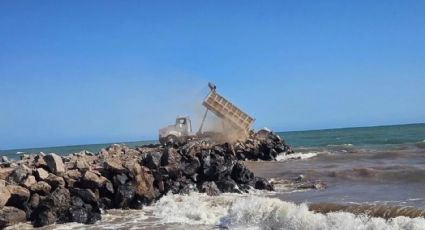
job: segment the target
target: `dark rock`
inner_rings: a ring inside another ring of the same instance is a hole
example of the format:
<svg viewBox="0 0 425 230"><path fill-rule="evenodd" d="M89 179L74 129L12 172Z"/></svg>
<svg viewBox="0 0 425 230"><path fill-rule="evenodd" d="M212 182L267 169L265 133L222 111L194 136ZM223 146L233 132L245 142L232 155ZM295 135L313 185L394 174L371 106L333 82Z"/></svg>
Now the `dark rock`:
<svg viewBox="0 0 425 230"><path fill-rule="evenodd" d="M113 204L112 200L106 197L102 197L101 199L100 197L99 204L99 208L100 208L104 210L113 208Z"/></svg>
<svg viewBox="0 0 425 230"><path fill-rule="evenodd" d="M235 181L229 178L227 178L216 182L217 187L219 188L221 192L226 193L240 193L240 191L236 188L238 187Z"/></svg>
<svg viewBox="0 0 425 230"><path fill-rule="evenodd" d="M175 165L179 164L181 160L181 156L177 151L176 149L172 148L167 148L162 155L161 160L161 164L162 166L171 165Z"/></svg>
<svg viewBox="0 0 425 230"><path fill-rule="evenodd" d="M215 183L216 182L211 181L207 181L202 184L200 191L207 194L207 195L212 196L216 196L220 194L220 191Z"/></svg>
<svg viewBox="0 0 425 230"><path fill-rule="evenodd" d="M194 175L199 169L201 165L201 164L198 158L192 157L188 157L190 158L182 162L180 167L181 167L182 172L187 175L190 176Z"/></svg>
<svg viewBox="0 0 425 230"><path fill-rule="evenodd" d="M159 152L154 152L152 153L148 153L145 159L144 160L144 165L151 169L158 169L161 165L161 160L162 154Z"/></svg>
<svg viewBox="0 0 425 230"><path fill-rule="evenodd" d="M115 190L114 191L114 187L112 183L111 181L110 183L109 179L100 189L102 197L103 196L109 196L113 195Z"/></svg>
<svg viewBox="0 0 425 230"><path fill-rule="evenodd" d="M84 201L80 198L82 197L76 196L72 196L71 199L71 205L74 207L83 207L84 205Z"/></svg>
<svg viewBox="0 0 425 230"><path fill-rule="evenodd" d="M113 176L113 183L115 186L124 185L128 180L128 178L126 174L122 173L118 174L117 174Z"/></svg>
<svg viewBox="0 0 425 230"><path fill-rule="evenodd" d="M272 191L274 190L273 186L265 179L263 178L257 177L253 180L255 181L254 186L255 189L263 190L267 190Z"/></svg>
<svg viewBox="0 0 425 230"><path fill-rule="evenodd" d="M75 207L70 210L70 219L72 222L83 223L87 223L89 219L89 212L85 209L81 207Z"/></svg>
<svg viewBox="0 0 425 230"><path fill-rule="evenodd" d="M231 175L232 179L239 183L247 184L248 183L254 179L254 174L241 163L239 162L237 162L233 167Z"/></svg>
<svg viewBox="0 0 425 230"><path fill-rule="evenodd" d="M48 199L50 201L53 206L55 210L65 211L68 210L71 204L71 195L69 190L64 188L57 188L45 199Z"/></svg>
<svg viewBox="0 0 425 230"><path fill-rule="evenodd" d="M34 227L40 227L52 224L56 222L56 216L53 210L46 206L40 206L36 208L31 215L31 220Z"/></svg>
<svg viewBox="0 0 425 230"><path fill-rule="evenodd" d="M35 209L37 206L38 208L38 206L40 202L40 195L36 193L32 195L30 199L29 204L32 209Z"/></svg>
<svg viewBox="0 0 425 230"><path fill-rule="evenodd" d="M118 186L117 190L115 194L115 207L118 208L122 208L126 209L130 207L132 202L133 202L135 194L134 187L131 183L126 183L128 184Z"/></svg>
<svg viewBox="0 0 425 230"><path fill-rule="evenodd" d="M71 187L70 192L73 196L78 196L86 203L90 203L92 204L97 203L98 198L95 193L90 190L90 189L72 188Z"/></svg>
<svg viewBox="0 0 425 230"><path fill-rule="evenodd" d="M13 207L7 207L7 206L0 209L0 228L4 228L8 226L14 225L22 222L26 222L26 213L23 211L17 208Z"/></svg>

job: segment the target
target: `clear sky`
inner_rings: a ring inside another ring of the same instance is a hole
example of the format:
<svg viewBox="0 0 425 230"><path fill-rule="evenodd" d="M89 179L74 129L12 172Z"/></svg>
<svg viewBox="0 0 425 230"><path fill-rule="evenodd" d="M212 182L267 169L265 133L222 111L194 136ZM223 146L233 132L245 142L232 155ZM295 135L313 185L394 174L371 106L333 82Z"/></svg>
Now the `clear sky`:
<svg viewBox="0 0 425 230"><path fill-rule="evenodd" d="M341 0L331 1L124 1L36 1L2 0L0 4L0 149L156 139L158 128L174 121L176 115L193 115L196 125L199 112L199 103L206 94L208 81L216 82L220 93L256 118L255 128L268 127L278 131L425 122L425 1L345 1Z"/></svg>

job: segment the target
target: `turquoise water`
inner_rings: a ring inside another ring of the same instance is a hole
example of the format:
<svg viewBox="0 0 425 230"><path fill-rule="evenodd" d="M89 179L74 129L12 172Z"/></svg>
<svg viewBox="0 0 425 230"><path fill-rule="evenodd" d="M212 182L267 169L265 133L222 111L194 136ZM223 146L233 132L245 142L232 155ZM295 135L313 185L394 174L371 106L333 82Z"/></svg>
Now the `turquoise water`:
<svg viewBox="0 0 425 230"><path fill-rule="evenodd" d="M283 137L292 147L323 147L335 145L347 145L360 146L377 145L400 144L411 144L425 141L425 124L409 124L407 125L377 126L373 127L348 128L320 130L285 132L279 132L279 135Z"/></svg>
<svg viewBox="0 0 425 230"><path fill-rule="evenodd" d="M295 148L304 147L323 147L335 145L350 145L357 146L376 145L399 144L419 143L425 141L425 124L411 124L407 125L380 126L374 127L349 128L305 131L281 132L277 133L284 138L288 144ZM22 149L0 150L0 155L5 155L11 159L16 159L22 153L34 153L43 152L48 153L53 152L64 155L85 150L96 152L112 143L106 143L104 144L80 145L42 148ZM125 142L124 143L131 147L146 144L157 143L157 141L149 141Z"/></svg>

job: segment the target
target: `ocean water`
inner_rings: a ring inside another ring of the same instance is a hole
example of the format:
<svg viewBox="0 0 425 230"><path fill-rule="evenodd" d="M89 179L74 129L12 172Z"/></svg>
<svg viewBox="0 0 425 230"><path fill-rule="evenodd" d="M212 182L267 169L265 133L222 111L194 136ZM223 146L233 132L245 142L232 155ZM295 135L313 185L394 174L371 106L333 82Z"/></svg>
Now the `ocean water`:
<svg viewBox="0 0 425 230"><path fill-rule="evenodd" d="M407 209L412 208L425 215L425 124L406 125L291 132L278 133L294 148L296 153L292 155L280 155L277 162L246 162L246 165L258 175L274 181L276 190L272 192L252 191L248 194L225 194L215 197L209 197L204 194L194 193L187 195L167 195L151 206L146 207L142 210L112 210L103 215L103 219L94 225L88 226L73 223L46 227L45 229L253 229L425 229L425 219L421 217L406 217ZM348 211L342 211L323 214L308 210L309 205L321 205L328 202L336 205L365 207L365 211L370 211L376 207L385 207L382 212L386 212L396 206L400 216L387 219L369 216L366 214L356 215ZM301 189L287 181L303 175L303 180L322 184L324 189ZM85 148L87 146L75 146L71 147L55 148L55 152L65 154ZM20 224L10 229L25 229L30 228L28 224ZM106 145L90 145L92 152ZM4 153L17 155L15 150L9 150ZM32 151L20 149L19 152ZM51 152L42 149L36 151Z"/></svg>

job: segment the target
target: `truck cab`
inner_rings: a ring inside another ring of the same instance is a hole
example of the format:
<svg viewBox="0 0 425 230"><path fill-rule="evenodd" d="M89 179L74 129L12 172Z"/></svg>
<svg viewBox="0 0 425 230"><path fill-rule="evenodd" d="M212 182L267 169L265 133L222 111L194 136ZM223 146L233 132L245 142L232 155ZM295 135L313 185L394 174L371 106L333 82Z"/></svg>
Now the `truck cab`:
<svg viewBox="0 0 425 230"><path fill-rule="evenodd" d="M186 142L189 137L192 136L192 129L191 120L189 116L180 116L176 118L176 121L174 125L170 125L159 129L159 140L161 144L175 144L182 143Z"/></svg>

